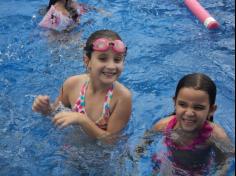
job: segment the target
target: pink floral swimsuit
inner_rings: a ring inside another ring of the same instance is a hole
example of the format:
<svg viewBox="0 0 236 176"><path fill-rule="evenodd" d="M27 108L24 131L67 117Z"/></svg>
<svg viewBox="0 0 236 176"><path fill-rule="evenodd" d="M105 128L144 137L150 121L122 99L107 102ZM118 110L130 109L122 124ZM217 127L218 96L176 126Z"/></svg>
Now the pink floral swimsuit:
<svg viewBox="0 0 236 176"><path fill-rule="evenodd" d="M106 96L105 95L105 100L103 105L103 109L101 117L95 122L98 127L104 130L107 130L108 121L110 116L110 102L112 98L113 92L113 90L114 86L112 85L108 90ZM85 107L85 101L86 91L88 87L88 81L86 81L83 85L80 91L80 95L76 102L74 107L73 110L74 111L81 113L86 114Z"/></svg>
<svg viewBox="0 0 236 176"><path fill-rule="evenodd" d="M173 166L174 164L176 168L178 164L178 162L176 159L173 163L173 156L172 149L174 150L181 151L189 151L196 152L201 150L196 147L204 143L210 138L212 134L213 128L210 124L210 123L206 121L203 126L199 133L199 134L192 142L192 143L186 146L179 146L170 138L170 134L176 125L177 123L177 119L175 115L169 122L164 132L166 136L165 136L164 140L164 144L168 147L168 151L164 153L158 152L160 153L154 153L152 156L153 169L156 170L160 169L160 165L164 162L166 156L170 161L171 159ZM206 166L210 166L211 160L210 158ZM200 167L199 170L200 171L201 171Z"/></svg>
<svg viewBox="0 0 236 176"><path fill-rule="evenodd" d="M206 121L203 126L199 133L199 134L192 142L192 143L186 146L177 146L170 138L166 137L165 140L165 144L170 147L173 147L179 150L195 150L198 145L202 144L207 141L210 137L212 133L213 129L209 123L210 122ZM177 119L175 115L173 119L171 119L166 128L166 134L170 133L174 128L177 123Z"/></svg>

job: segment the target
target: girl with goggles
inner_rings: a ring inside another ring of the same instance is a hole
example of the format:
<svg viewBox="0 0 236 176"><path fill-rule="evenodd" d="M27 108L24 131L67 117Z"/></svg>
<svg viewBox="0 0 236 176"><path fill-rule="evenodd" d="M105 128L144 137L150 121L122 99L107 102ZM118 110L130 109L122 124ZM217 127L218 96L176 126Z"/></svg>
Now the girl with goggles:
<svg viewBox="0 0 236 176"><path fill-rule="evenodd" d="M70 77L64 82L57 100L51 105L49 97L46 95L41 95L36 98L33 104L32 109L37 112L41 113L45 115L50 115L54 112L58 112L58 107L64 106L72 109L70 111L56 113L52 120L55 125L61 128L65 127L71 124L76 124L91 137L98 139L103 139L111 135L119 133L126 125L130 118L132 106L131 101L131 92L123 85L117 81L124 67L124 61L123 57L127 50L119 35L113 31L107 30L100 30L92 34L87 40L85 49L84 62L87 69L88 73L83 74Z"/></svg>
<svg viewBox="0 0 236 176"><path fill-rule="evenodd" d="M111 48L114 52L119 53L125 53L127 49L125 45L121 40L117 40L111 41L105 38L100 38L96 39L93 43L91 47L92 50L95 51L105 52L109 50Z"/></svg>

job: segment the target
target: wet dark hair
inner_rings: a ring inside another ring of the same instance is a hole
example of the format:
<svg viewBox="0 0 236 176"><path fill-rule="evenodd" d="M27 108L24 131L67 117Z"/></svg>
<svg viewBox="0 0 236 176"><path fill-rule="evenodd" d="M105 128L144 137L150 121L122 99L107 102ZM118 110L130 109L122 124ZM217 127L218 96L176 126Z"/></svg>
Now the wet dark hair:
<svg viewBox="0 0 236 176"><path fill-rule="evenodd" d="M77 12L77 10L71 7L68 0L66 0L65 7L68 11L71 17L74 21L76 21L79 15ZM59 1L61 0L50 0L47 8L48 11L51 7L53 5Z"/></svg>
<svg viewBox="0 0 236 176"><path fill-rule="evenodd" d="M84 48L85 53L88 58L91 58L92 52L93 52L92 45L95 40L101 38L111 38L113 40L117 40L115 39L122 40L120 36L115 32L111 30L106 30L106 29L104 30L99 30L91 34L86 43L86 46Z"/></svg>
<svg viewBox="0 0 236 176"><path fill-rule="evenodd" d="M193 73L191 74L186 75L182 78L181 78L176 88L175 96L174 98L176 99L178 95L180 90L183 88L192 88L196 90L200 90L205 92L208 94L209 98L210 107L211 105L212 107L215 103L216 98L216 94L217 92L215 83L211 80L211 78L204 74L200 73ZM210 117L209 121L213 121L213 117Z"/></svg>
<svg viewBox="0 0 236 176"><path fill-rule="evenodd" d="M51 7L53 5L57 2L61 0L50 0L47 8L48 11Z"/></svg>

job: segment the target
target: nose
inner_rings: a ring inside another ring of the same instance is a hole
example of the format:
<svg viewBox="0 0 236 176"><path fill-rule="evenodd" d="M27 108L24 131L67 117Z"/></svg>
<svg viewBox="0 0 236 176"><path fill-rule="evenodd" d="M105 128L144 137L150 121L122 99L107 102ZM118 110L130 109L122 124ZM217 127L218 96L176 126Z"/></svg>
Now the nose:
<svg viewBox="0 0 236 176"><path fill-rule="evenodd" d="M106 66L108 67L106 68L113 69L116 67L114 60L113 62L113 58L110 58Z"/></svg>
<svg viewBox="0 0 236 176"><path fill-rule="evenodd" d="M194 110L191 108L187 108L185 112L185 115L190 117L194 115Z"/></svg>

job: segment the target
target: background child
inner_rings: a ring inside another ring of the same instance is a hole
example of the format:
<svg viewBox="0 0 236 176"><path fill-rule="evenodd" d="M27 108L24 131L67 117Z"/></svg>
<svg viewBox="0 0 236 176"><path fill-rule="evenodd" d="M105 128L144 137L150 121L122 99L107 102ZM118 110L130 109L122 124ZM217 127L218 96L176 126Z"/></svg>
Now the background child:
<svg viewBox="0 0 236 176"><path fill-rule="evenodd" d="M232 152L234 153L233 147L227 151L223 151L216 142L223 144L230 145L230 141L224 130L218 125L212 122L213 120L213 115L217 108L215 104L216 94L216 87L213 81L206 75L198 73L195 73L184 76L179 82L176 89L175 95L173 99L174 100L175 114L163 119L162 119L154 125L154 131L163 132L165 133L165 137L164 142L168 148L169 152L166 154L172 162L179 168L191 170L190 174L203 174L203 170L199 169L199 166L203 164L209 163L209 155L212 148L216 154L216 159L221 159L221 161L225 161L225 156L223 154ZM160 171L163 156L158 155L158 153L153 156L154 168L158 173Z"/></svg>
<svg viewBox="0 0 236 176"><path fill-rule="evenodd" d="M39 24L39 26L46 28L53 29L57 31L68 31L72 29L77 25L79 24L81 15L85 13L89 10L94 10L104 15L109 16L111 15L102 9L98 9L84 4L78 3L76 1L70 0L50 0L47 8L47 12L42 20Z"/></svg>
<svg viewBox="0 0 236 176"><path fill-rule="evenodd" d="M85 49L84 62L88 72L87 74L78 75L70 77L65 81L58 97L54 104L50 105L50 98L46 95L39 95L35 100L32 107L33 111L47 115L51 114L61 102L64 106L72 108L73 112L61 112L55 115L52 121L57 126L61 128L65 127L71 124L79 124L85 132L90 136L96 138L100 138L111 134L115 134L121 131L125 126L129 120L131 112L131 93L127 88L117 81L124 68L124 61L127 49L118 34L109 30L101 30L95 32L88 38Z"/></svg>
<svg viewBox="0 0 236 176"><path fill-rule="evenodd" d="M79 23L80 19L80 16L86 12L86 7L81 4L76 3L75 1L69 0L50 0L47 8L47 12L42 20L39 24L39 26L47 28L57 30L55 31L60 31L67 30L73 26Z"/></svg>

